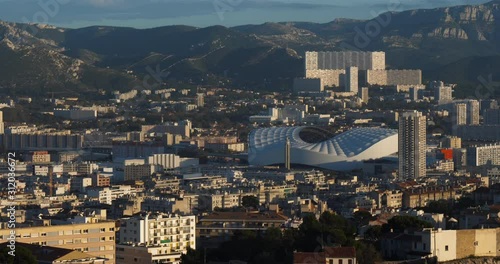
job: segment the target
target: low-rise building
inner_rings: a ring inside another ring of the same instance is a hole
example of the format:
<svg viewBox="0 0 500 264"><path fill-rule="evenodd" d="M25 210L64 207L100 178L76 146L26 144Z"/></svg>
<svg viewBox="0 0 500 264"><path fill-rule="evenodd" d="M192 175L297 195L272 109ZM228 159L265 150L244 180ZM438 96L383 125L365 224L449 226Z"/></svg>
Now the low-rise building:
<svg viewBox="0 0 500 264"><path fill-rule="evenodd" d="M434 201L455 199L456 193L453 187L445 186L441 186L437 187L426 187L414 188L408 189L403 191L403 207L408 208L425 207L430 201Z"/></svg>

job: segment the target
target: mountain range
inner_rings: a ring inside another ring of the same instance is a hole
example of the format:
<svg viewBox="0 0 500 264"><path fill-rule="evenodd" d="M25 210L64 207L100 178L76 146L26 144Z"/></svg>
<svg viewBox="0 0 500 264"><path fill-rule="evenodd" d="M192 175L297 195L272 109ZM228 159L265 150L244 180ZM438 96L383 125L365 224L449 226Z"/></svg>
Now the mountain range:
<svg viewBox="0 0 500 264"><path fill-rule="evenodd" d="M500 75L500 0L480 5L471 5L384 13L370 20L336 19L328 23L289 22L239 26L230 28L219 26L200 28L185 26L170 26L146 29L100 26L77 29L58 28L46 25L13 23L0 21L0 93L39 95L54 93L77 95L94 94L98 91L128 90L135 87L151 88L174 85L216 85L258 90L283 90L290 89L293 77L303 76L303 53L308 50L343 50L386 51L388 68L409 69L422 69L425 81L437 79L459 84L458 96L477 96L477 87L492 85L496 91L488 96L500 97L500 89L495 85Z"/></svg>

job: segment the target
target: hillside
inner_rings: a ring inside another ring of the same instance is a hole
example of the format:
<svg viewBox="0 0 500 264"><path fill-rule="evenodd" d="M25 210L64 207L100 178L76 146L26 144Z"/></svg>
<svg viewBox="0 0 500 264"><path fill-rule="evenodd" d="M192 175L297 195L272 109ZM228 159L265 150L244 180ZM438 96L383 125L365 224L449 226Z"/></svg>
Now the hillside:
<svg viewBox="0 0 500 264"><path fill-rule="evenodd" d="M0 21L0 69L0 91L22 94L46 94L52 92L75 94L86 92L91 93L100 90L126 90L141 84L145 75L158 74L162 76L161 82L169 84L198 84L272 90L289 89L293 77L303 75L302 56L306 50L382 50L387 52L387 64L392 68L423 68L425 80L440 79L461 84L462 90L459 94L470 95L474 93L470 88L481 84L477 77L492 75L492 81L499 79L496 61L500 55L500 26L497 22L500 18L500 1L493 1L486 4L397 12L388 12L370 20L335 19L331 22L323 24L300 22L267 23L260 25L248 25L229 28L218 26L199 28L184 26L170 26L147 29L99 26L77 29L67 29L48 26L19 24Z"/></svg>

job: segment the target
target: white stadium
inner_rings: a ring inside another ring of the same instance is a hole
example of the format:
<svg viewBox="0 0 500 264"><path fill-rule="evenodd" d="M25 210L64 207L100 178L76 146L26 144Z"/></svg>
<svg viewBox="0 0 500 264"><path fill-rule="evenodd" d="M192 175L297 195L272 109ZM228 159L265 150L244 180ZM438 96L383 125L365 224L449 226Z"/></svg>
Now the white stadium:
<svg viewBox="0 0 500 264"><path fill-rule="evenodd" d="M330 170L345 171L362 168L362 161L386 157L398 152L398 131L393 129L375 128L356 128L337 135L317 127L273 127L253 130L249 136L249 145L248 160L250 165L261 166L284 164L286 152L285 149L287 138L290 140L290 164L312 166Z"/></svg>

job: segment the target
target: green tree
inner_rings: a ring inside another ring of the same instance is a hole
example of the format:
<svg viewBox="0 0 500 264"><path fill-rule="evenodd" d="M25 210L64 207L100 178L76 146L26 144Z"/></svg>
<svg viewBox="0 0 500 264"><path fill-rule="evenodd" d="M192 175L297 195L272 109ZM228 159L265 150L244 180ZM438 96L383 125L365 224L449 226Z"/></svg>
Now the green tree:
<svg viewBox="0 0 500 264"><path fill-rule="evenodd" d="M203 263L204 261L204 252L201 250L195 250L189 247L186 253L187 254L182 254L181 257L181 263L184 264L194 264Z"/></svg>
<svg viewBox="0 0 500 264"><path fill-rule="evenodd" d="M455 208L459 210L461 210L466 209L470 207L475 206L475 203L473 199L469 197L461 197L455 204Z"/></svg>
<svg viewBox="0 0 500 264"><path fill-rule="evenodd" d="M10 249L6 247L4 248L0 251L0 263L5 264L37 264L38 262L34 256L33 255L31 251L24 247L17 245L16 248L15 252L15 256L10 255L9 253Z"/></svg>
<svg viewBox="0 0 500 264"><path fill-rule="evenodd" d="M369 222L375 220L376 218L372 216L372 214L366 211L358 211L353 214L353 216L354 222L359 226L364 226L369 224Z"/></svg>
<svg viewBox="0 0 500 264"><path fill-rule="evenodd" d="M250 196L244 196L242 199L242 206L245 207L249 207L258 208L259 206L259 201L257 197L252 195L248 195Z"/></svg>
<svg viewBox="0 0 500 264"><path fill-rule="evenodd" d="M357 260L359 264L373 264L382 260L382 258L379 252L378 252L373 244L368 243L361 241L357 241L355 242L356 254Z"/></svg>
<svg viewBox="0 0 500 264"><path fill-rule="evenodd" d="M423 208L424 211L430 213L436 213L449 215L452 213L452 209L451 204L449 201L445 200L441 200L437 201L433 201L429 202L427 206Z"/></svg>
<svg viewBox="0 0 500 264"><path fill-rule="evenodd" d="M283 234L282 233L280 229L275 227L271 227L266 230L266 232L264 238L270 241L279 240L281 239Z"/></svg>
<svg viewBox="0 0 500 264"><path fill-rule="evenodd" d="M382 226L372 226L364 233L364 237L366 240L370 240L375 241L379 240L382 234Z"/></svg>

